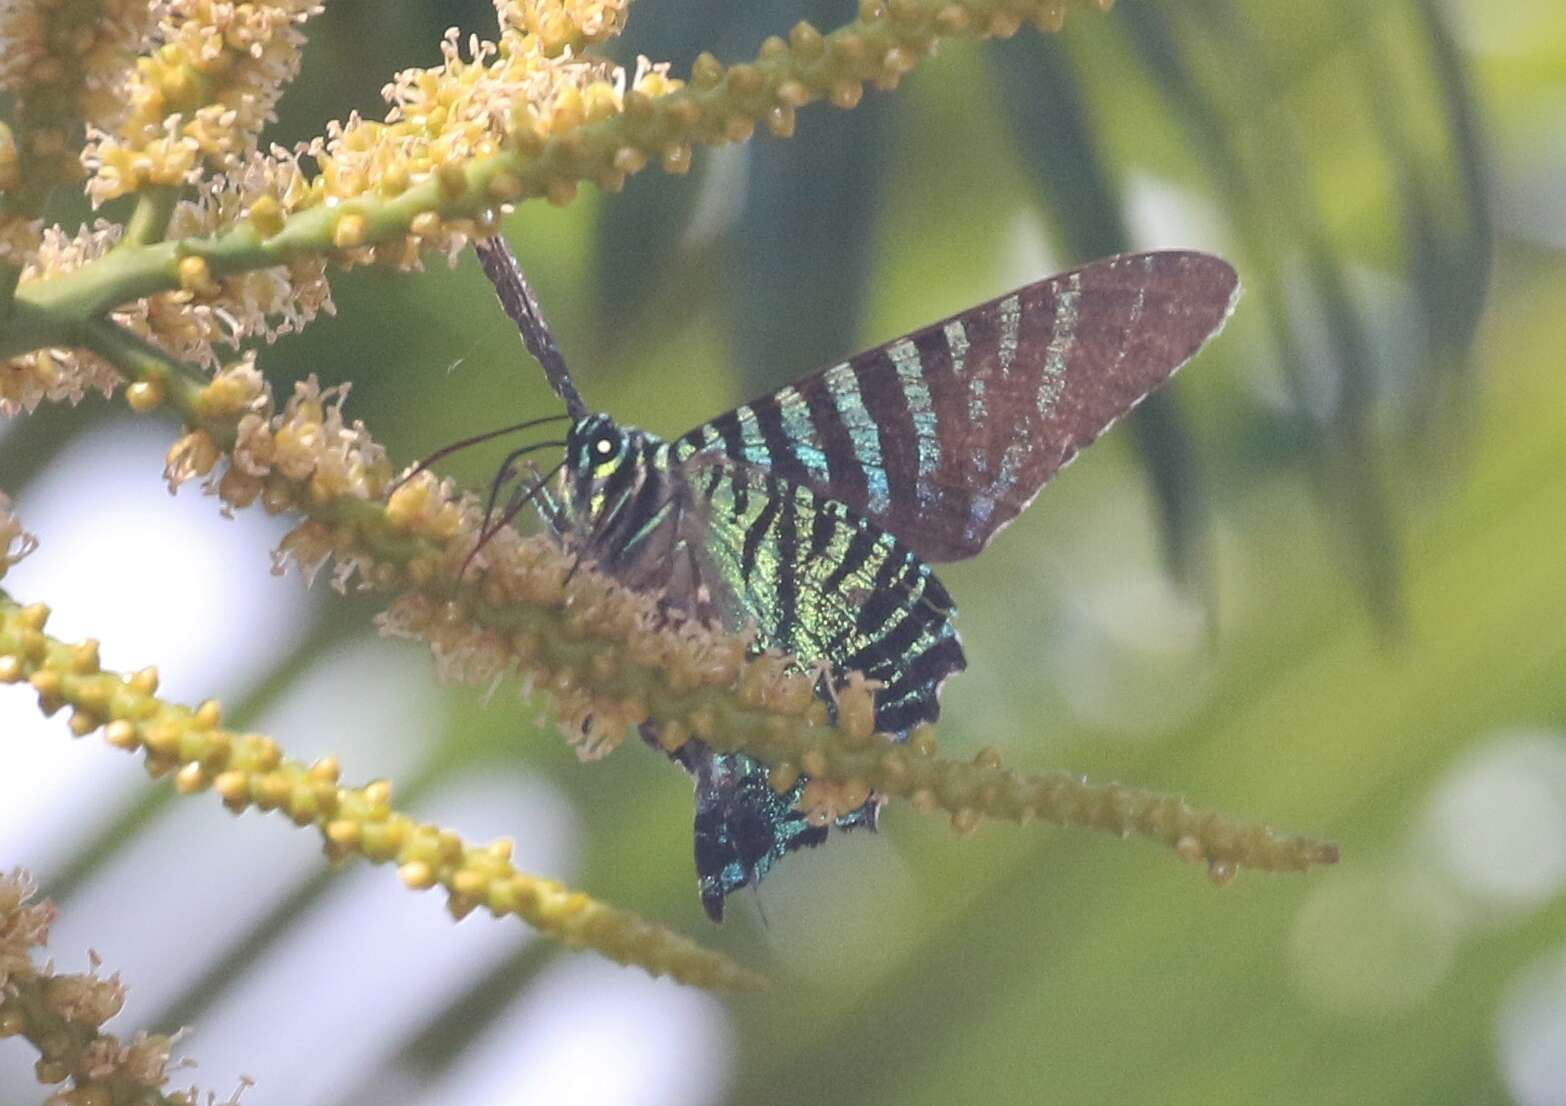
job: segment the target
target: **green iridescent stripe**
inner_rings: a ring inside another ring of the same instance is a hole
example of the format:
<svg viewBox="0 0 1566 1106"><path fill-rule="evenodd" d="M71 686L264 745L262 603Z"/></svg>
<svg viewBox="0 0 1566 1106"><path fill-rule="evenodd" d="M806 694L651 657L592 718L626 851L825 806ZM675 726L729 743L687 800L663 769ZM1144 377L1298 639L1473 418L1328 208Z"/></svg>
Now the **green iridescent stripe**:
<svg viewBox="0 0 1566 1106"><path fill-rule="evenodd" d="M880 429L866 408L857 376L852 366L844 362L827 371L824 381L840 421L847 431L852 442L855 460L864 472L868 509L876 515L885 512L890 504L890 494L880 441Z"/></svg>
<svg viewBox="0 0 1566 1106"><path fill-rule="evenodd" d="M795 387L790 384L778 391L773 398L779 407L784 430L790 441L793 452L812 480L824 485L828 479L829 471L826 453L817 443L819 435L807 403Z"/></svg>

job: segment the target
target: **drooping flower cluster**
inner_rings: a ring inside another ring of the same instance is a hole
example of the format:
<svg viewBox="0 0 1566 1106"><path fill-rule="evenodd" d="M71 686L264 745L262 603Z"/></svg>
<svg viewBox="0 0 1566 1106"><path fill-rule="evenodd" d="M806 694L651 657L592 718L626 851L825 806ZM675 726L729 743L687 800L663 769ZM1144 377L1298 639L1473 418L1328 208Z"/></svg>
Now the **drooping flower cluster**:
<svg viewBox="0 0 1566 1106"><path fill-rule="evenodd" d="M186 257L182 263L180 291L188 295L181 301L197 312L208 311L221 323L221 330L210 333L207 347L189 357L208 369L216 368L220 359L211 349L212 343L236 349L248 337L271 342L281 335L297 332L319 315L336 313L327 279L327 260L318 253L296 253L280 259L280 264L215 275L201 257ZM213 235L253 214L258 202L264 206L274 196L298 195L309 186L295 155L279 149L267 157L253 152L225 173L207 179L175 207L167 232L172 239L194 239ZM166 328L154 324L146 336L167 350L170 344L160 338Z"/></svg>

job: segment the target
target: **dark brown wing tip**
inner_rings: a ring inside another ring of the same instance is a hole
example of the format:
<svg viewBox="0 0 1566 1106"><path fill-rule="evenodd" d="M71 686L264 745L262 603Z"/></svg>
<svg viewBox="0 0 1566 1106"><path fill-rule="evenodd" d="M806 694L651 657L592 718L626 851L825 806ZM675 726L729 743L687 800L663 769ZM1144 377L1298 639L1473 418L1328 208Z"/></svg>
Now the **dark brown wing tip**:
<svg viewBox="0 0 1566 1106"><path fill-rule="evenodd" d="M1216 255L1195 251L1182 251L1190 264L1204 271L1212 281L1216 292L1226 295L1224 309L1218 324L1221 328L1235 309L1244 290L1238 272L1228 261Z"/></svg>
<svg viewBox="0 0 1566 1106"><path fill-rule="evenodd" d="M1221 330L1236 308L1243 290L1238 272L1228 261L1218 255L1196 250L1166 250L1140 254L1124 255L1130 259L1152 256L1172 261L1195 286L1198 282L1205 294L1200 298L1218 309L1210 336Z"/></svg>
<svg viewBox="0 0 1566 1106"><path fill-rule="evenodd" d="M1181 287L1180 298L1195 317L1206 323L1199 344L1192 355L1223 330L1238 305L1243 289L1238 272L1228 261L1218 255L1196 250L1173 249L1149 251L1121 255L1111 260L1162 270L1163 275L1176 277Z"/></svg>

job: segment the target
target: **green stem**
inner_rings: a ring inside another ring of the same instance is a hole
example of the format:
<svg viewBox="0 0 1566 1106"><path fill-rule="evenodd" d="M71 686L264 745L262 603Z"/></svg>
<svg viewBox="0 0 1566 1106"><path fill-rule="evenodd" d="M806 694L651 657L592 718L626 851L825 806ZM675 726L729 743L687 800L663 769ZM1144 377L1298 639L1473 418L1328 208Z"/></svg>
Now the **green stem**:
<svg viewBox="0 0 1566 1106"><path fill-rule="evenodd" d="M206 430L223 449L231 448L235 440L236 427L232 421L202 419L197 412L196 396L210 382L200 371L174 358L155 345L106 319L95 319L79 327L76 332L78 343L114 365L128 378L160 385L189 424Z"/></svg>
<svg viewBox="0 0 1566 1106"><path fill-rule="evenodd" d="M136 206L127 224L125 234L119 249L155 244L162 241L166 235L179 198L179 188L152 184L138 195Z"/></svg>
<svg viewBox="0 0 1566 1106"><path fill-rule="evenodd" d="M279 233L265 239L252 223L242 223L214 236L146 245L128 243L81 269L21 288L16 297L16 323L0 336L0 356L9 356L57 341L62 333L76 331L119 305L179 287L178 261L193 256L206 260L213 277L285 264L295 255L330 251L334 227L345 213L364 217L367 243L383 242L406 234L412 219L423 211L436 210L446 217L472 216L488 203L483 187L493 175L516 164L521 156L511 151L476 160L466 170L471 185L458 199L441 204L439 182L432 178L391 199L368 195L331 208L317 206L292 215Z"/></svg>

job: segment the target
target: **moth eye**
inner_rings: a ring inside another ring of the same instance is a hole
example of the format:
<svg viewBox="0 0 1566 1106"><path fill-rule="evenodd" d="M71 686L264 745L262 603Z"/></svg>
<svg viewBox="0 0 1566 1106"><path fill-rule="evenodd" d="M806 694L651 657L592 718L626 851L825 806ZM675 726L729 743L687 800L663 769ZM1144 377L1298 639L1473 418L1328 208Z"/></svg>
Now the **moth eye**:
<svg viewBox="0 0 1566 1106"><path fill-rule="evenodd" d="M613 442L608 437L600 437L594 444L594 450L601 456L606 456L612 452L614 448Z"/></svg>

